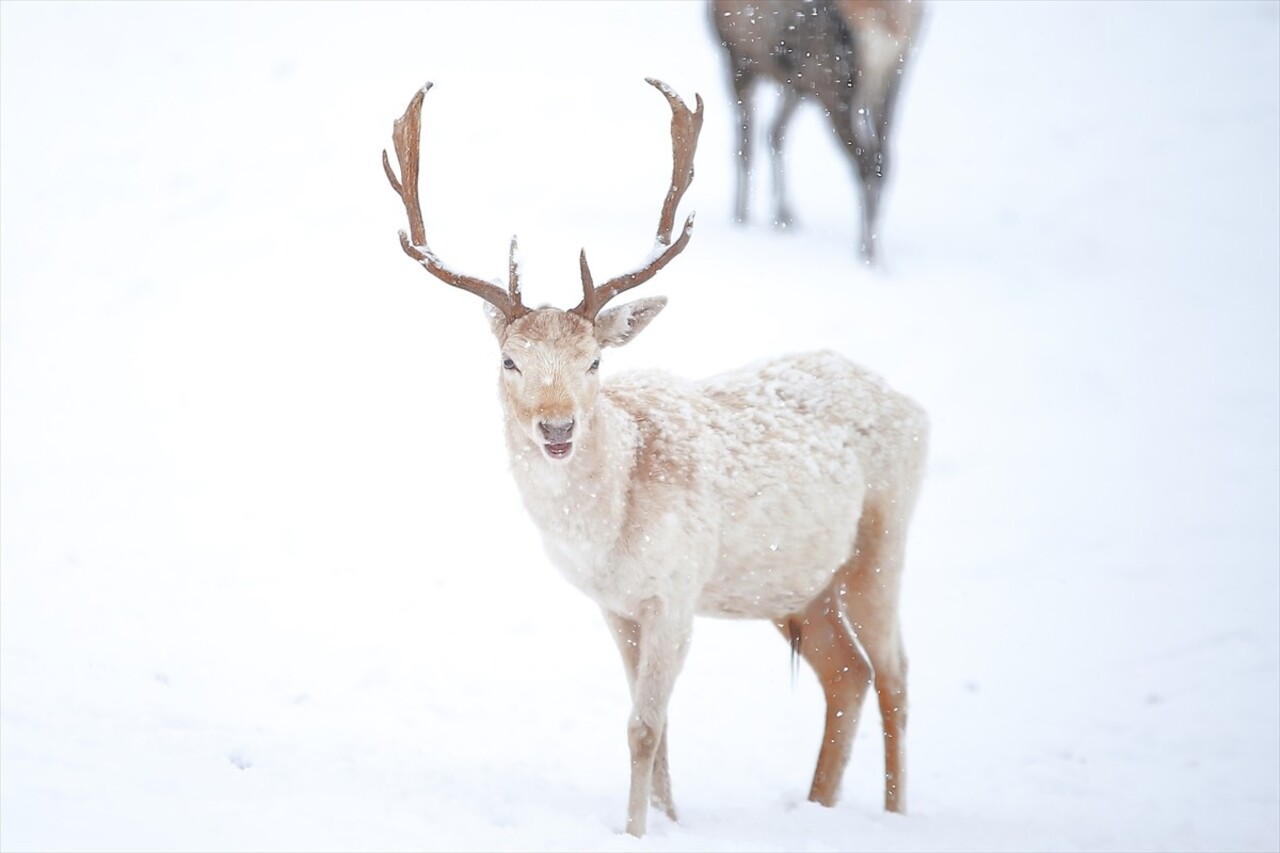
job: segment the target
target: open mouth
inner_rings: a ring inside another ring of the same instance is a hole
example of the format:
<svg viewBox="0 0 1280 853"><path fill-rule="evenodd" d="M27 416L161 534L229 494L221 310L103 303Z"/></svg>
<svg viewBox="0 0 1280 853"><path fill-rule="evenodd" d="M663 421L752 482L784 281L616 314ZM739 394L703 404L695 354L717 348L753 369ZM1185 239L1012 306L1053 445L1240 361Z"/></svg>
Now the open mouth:
<svg viewBox="0 0 1280 853"><path fill-rule="evenodd" d="M563 459L568 457L572 451L573 447L572 442L567 442L563 443L550 443L544 444L544 451L551 459Z"/></svg>

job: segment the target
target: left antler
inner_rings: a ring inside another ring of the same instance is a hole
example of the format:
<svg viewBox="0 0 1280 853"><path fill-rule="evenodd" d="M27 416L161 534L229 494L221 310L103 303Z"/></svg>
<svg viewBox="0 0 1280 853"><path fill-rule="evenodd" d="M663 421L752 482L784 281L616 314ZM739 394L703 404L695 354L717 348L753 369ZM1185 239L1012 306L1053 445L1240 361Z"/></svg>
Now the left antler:
<svg viewBox="0 0 1280 853"><path fill-rule="evenodd" d="M509 322L530 312L522 303L518 276L516 240L512 238L509 266L509 284L505 291L496 284L457 272L442 262L428 246L418 193L419 154L422 102L431 85L430 81L414 95L402 116L393 122L393 142L403 180L397 179L384 148L382 162L388 179L404 205L410 228L410 233L398 232L403 250L434 276L449 284L477 295L497 308Z"/></svg>
<svg viewBox="0 0 1280 853"><path fill-rule="evenodd" d="M572 312L592 321L606 303L619 294L648 280L684 249L690 237L694 219L692 213L687 219L678 238L671 242L676 210L693 177L693 161L703 118L703 103L701 97L695 93L696 109L691 111L674 91L664 83L653 78L645 78L647 82L659 90L666 98L672 110L671 130L673 150L673 170L671 184L663 204L653 249L644 267L611 279L598 287L594 285L583 249L580 260L584 299Z"/></svg>

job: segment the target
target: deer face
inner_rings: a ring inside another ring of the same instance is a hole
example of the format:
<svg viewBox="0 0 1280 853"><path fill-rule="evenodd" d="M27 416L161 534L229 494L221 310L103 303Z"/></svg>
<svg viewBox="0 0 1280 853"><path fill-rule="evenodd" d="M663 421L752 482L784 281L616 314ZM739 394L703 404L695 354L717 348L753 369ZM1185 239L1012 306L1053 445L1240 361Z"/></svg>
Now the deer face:
<svg viewBox="0 0 1280 853"><path fill-rule="evenodd" d="M640 267L596 285L583 250L579 258L584 300L570 312L548 307L531 311L522 301L516 240L512 237L506 290L495 282L467 275L447 264L428 246L418 189L422 103L431 83L416 91L403 115L393 123L393 145L401 173L398 177L385 150L382 158L385 175L404 206L410 230L399 233L402 250L431 274L447 284L481 297L486 302L490 323L501 348L502 399L509 423L554 463L568 461L591 429L599 387L598 371L601 348L624 345L665 306L665 297L647 298L604 311L606 304L621 293L644 283L684 250L692 232L693 216L688 217L678 235L674 232L676 210L693 177L693 160L703 117L703 100L696 96L696 109L690 110L672 89L657 79L645 78L665 97L671 110L672 181L664 199L652 250Z"/></svg>
<svg viewBox="0 0 1280 853"><path fill-rule="evenodd" d="M600 387L599 370L602 349L626 344L653 319L667 303L664 296L638 300L603 311L592 321L576 313L543 307L508 322L501 313L491 310L487 314L500 347L501 395L508 418L552 462L565 461L572 457L576 445L588 436Z"/></svg>

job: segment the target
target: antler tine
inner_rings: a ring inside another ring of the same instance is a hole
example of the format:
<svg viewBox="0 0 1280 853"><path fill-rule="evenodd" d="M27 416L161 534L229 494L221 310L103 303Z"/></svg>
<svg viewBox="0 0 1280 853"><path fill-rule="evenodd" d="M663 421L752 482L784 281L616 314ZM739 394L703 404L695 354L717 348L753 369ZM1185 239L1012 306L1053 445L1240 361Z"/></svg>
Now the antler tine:
<svg viewBox="0 0 1280 853"><path fill-rule="evenodd" d="M496 284L460 273L445 265L430 248L427 242L418 192L418 180L420 149L421 111L423 100L433 83L428 82L414 95L402 116L394 121L392 137L401 175L400 180L395 176L385 148L382 153L382 161L387 178L404 205L409 225L409 234L401 230L399 235L402 248L406 254L423 265L428 272L446 283L477 295L497 308L509 322L529 312L521 301L515 255L515 240L513 236L511 259L509 263L509 283L506 291Z"/></svg>
<svg viewBox="0 0 1280 853"><path fill-rule="evenodd" d="M509 274L508 292L517 304L521 304L521 293L519 277L520 260L516 236L513 234L510 245L508 270Z"/></svg>
<svg viewBox="0 0 1280 853"><path fill-rule="evenodd" d="M699 94L695 93L696 109L691 112L671 87L654 78L646 78L646 82L658 89L667 99L672 111L673 168L671 186L664 201L659 224L658 239L664 243L670 243L676 209L692 181L694 174L693 162L703 119L703 103Z"/></svg>
<svg viewBox="0 0 1280 853"><path fill-rule="evenodd" d="M636 270L611 279L599 287L594 286L583 250L580 259L584 299L572 312L593 320L606 303L619 294L648 280L684 249L690 237L694 219L692 213L687 219L678 238L671 242L677 206L694 178L693 162L703 119L703 100L695 93L696 109L691 111L682 100L668 85L654 78L646 78L646 82L658 89L667 100L672 111L671 131L673 151L673 166L671 184L663 203L653 250L643 266Z"/></svg>

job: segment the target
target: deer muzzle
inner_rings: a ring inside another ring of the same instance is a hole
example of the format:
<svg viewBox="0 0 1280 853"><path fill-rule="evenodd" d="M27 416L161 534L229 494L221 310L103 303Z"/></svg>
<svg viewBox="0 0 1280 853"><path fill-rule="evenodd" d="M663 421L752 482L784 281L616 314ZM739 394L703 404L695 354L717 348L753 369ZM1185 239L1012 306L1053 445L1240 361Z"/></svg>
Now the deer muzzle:
<svg viewBox="0 0 1280 853"><path fill-rule="evenodd" d="M538 421L538 427L543 439L543 450L549 458L559 460L568 458L573 448L572 440L575 423L572 419L556 419Z"/></svg>

